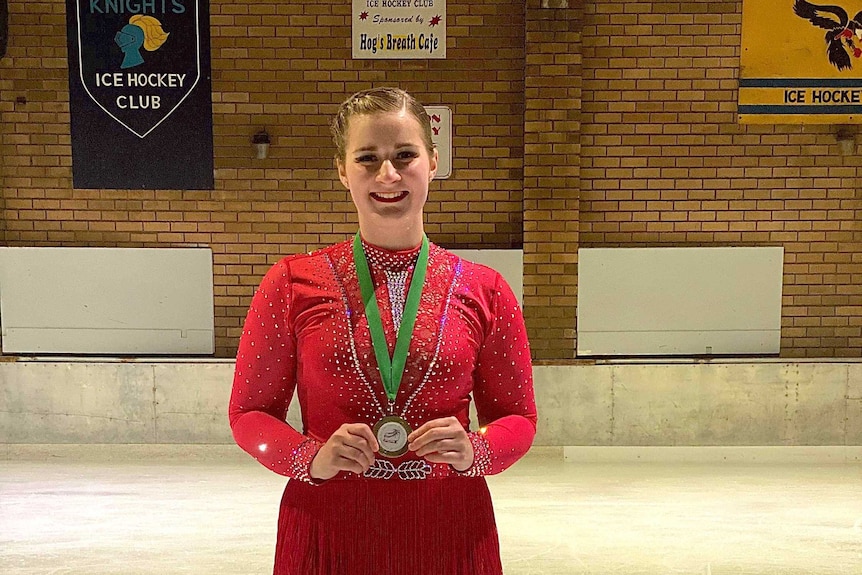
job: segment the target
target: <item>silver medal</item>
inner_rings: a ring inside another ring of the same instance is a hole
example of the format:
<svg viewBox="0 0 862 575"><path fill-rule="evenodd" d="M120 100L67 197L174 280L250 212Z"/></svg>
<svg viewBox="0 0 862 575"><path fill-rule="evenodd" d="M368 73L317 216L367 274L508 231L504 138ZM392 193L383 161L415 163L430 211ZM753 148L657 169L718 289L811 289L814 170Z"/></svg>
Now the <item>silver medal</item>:
<svg viewBox="0 0 862 575"><path fill-rule="evenodd" d="M397 416L388 416L383 418L374 426L373 431L380 447L379 454L385 457L392 458L400 456L407 452L408 448L408 437L411 432L409 424L403 419Z"/></svg>

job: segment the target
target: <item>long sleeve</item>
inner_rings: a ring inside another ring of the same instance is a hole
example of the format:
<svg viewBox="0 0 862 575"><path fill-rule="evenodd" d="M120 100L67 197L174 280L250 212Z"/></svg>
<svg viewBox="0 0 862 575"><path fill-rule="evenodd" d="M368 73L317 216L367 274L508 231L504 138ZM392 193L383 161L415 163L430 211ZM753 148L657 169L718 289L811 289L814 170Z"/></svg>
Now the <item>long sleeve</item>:
<svg viewBox="0 0 862 575"><path fill-rule="evenodd" d="M271 268L253 297L239 344L232 392L229 408L229 418L234 438L239 446L272 471L299 480L310 482L309 468L312 460L322 445L319 441L305 436L285 422L285 418L296 384L296 339L292 331L290 318L291 296L290 258L286 258Z"/></svg>
<svg viewBox="0 0 862 575"><path fill-rule="evenodd" d="M470 476L491 475L507 469L529 450L536 432L537 416L534 393L530 353L523 316L515 296L506 282L497 274L493 293L490 297L492 320L488 326L479 353L474 379L474 398L481 428L469 434L475 455L474 465L461 474Z"/></svg>

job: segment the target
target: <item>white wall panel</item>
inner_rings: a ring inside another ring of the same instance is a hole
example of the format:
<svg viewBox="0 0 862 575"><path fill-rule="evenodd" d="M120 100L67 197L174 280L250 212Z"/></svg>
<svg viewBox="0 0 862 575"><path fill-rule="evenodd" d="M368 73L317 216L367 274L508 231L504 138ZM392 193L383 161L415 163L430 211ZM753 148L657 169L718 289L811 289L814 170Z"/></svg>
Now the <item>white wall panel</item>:
<svg viewBox="0 0 862 575"><path fill-rule="evenodd" d="M0 248L0 321L3 353L12 354L212 354L214 350L214 328L212 254L210 249L68 248Z"/></svg>
<svg viewBox="0 0 862 575"><path fill-rule="evenodd" d="M578 283L578 356L627 356L777 354L780 350L783 247L743 247L739 248L600 248L579 250Z"/></svg>

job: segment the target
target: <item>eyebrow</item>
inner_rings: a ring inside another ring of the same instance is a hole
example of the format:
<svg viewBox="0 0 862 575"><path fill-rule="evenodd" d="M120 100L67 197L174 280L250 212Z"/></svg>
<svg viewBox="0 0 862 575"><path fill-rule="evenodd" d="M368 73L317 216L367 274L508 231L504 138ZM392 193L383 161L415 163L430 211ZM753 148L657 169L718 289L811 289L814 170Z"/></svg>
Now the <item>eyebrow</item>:
<svg viewBox="0 0 862 575"><path fill-rule="evenodd" d="M351 153L355 153L367 151L376 151L378 146L368 145L370 146L365 146L354 149ZM413 143L400 143L395 145L395 149L406 148L418 148L420 145Z"/></svg>

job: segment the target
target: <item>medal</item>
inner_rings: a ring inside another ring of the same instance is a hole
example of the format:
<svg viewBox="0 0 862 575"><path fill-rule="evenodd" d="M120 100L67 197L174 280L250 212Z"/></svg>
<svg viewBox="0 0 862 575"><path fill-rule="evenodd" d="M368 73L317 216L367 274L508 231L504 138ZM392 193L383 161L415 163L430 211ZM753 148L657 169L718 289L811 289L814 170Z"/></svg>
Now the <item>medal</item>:
<svg viewBox="0 0 862 575"><path fill-rule="evenodd" d="M411 432L409 425L405 420L397 416L387 416L377 422L373 429L374 434L377 439L380 448L379 452L382 456L393 458L403 455L408 450L408 437Z"/></svg>
<svg viewBox="0 0 862 575"><path fill-rule="evenodd" d="M374 351L386 395L389 401L390 414L383 417L373 428L380 447L380 454L385 457L398 457L407 451L407 438L411 431L409 425L403 418L396 416L392 413L406 363L411 338L418 312L420 298L428 267L429 243L427 238L424 234L418 258L407 296L401 325L399 326L394 354L390 357L372 281L371 275L362 245L360 233L356 233L353 245L354 260Z"/></svg>

